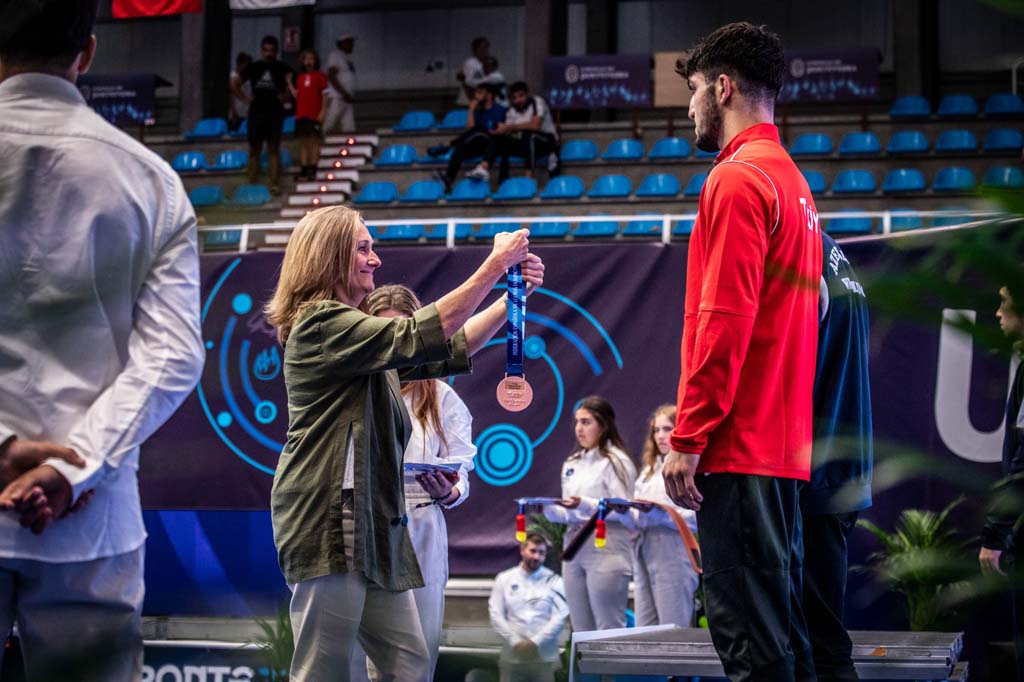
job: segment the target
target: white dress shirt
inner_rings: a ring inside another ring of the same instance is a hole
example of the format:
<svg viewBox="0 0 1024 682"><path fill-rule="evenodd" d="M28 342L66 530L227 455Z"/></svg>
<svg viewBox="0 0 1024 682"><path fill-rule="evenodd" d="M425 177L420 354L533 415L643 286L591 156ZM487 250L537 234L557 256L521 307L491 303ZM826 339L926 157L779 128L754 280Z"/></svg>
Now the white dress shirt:
<svg viewBox="0 0 1024 682"><path fill-rule="evenodd" d="M84 561L136 550L145 540L137 480L139 445L171 415L198 381L204 356L199 319L199 283L196 220L180 179L161 158L93 113L74 84L58 77L34 73L13 76L0 83L0 324L0 443L12 437L47 440L71 447L88 461L83 470L58 461L50 462L71 482L75 498L91 487L97 492L85 509L54 523L39 537L20 527L14 513L0 513L0 557L59 562Z"/></svg>
<svg viewBox="0 0 1024 682"><path fill-rule="evenodd" d="M489 615L492 627L504 640L501 656L503 660L516 660L512 648L517 643L528 640L536 644L540 660L549 662L558 661L558 639L569 613L562 577L542 565L530 574L520 565L500 573L496 576L488 604Z"/></svg>
<svg viewBox="0 0 1024 682"><path fill-rule="evenodd" d="M609 459L601 454L596 447L569 457L563 465L561 477L562 487L562 498L580 497L580 503L575 509L568 509L557 504L544 505L544 514L550 521L572 525L585 523L596 510L599 499L609 497L633 499L633 482L637 476L635 466L627 454L613 445L608 445L608 453L618 463L618 473ZM620 523L631 529L634 525L632 516L628 514L608 514L607 523ZM625 478L625 483L619 475L620 471Z"/></svg>
<svg viewBox="0 0 1024 682"><path fill-rule="evenodd" d="M333 68L337 68L336 77L339 83L349 94L354 96L355 92L355 69L350 55L339 49L335 49L330 52L327 62L327 71ZM329 98L342 99L342 94L330 83L326 94Z"/></svg>
<svg viewBox="0 0 1024 682"><path fill-rule="evenodd" d="M464 78L459 86L459 90L456 102L461 106L465 106L469 104L470 98L466 93L463 85L467 86L472 91L476 86L484 77L482 62L474 56L471 56L464 61L460 70Z"/></svg>
<svg viewBox="0 0 1024 682"><path fill-rule="evenodd" d="M662 473L665 456L659 455L649 477L645 479L648 473L647 469L643 470L635 482L634 499L643 499L665 504L675 508L682 517L692 531L696 532L696 515L694 511L676 505L667 494ZM644 529L661 526L676 529L675 524L666 512L658 508L654 508L649 512L644 513L634 508L633 512L637 525L640 529Z"/></svg>

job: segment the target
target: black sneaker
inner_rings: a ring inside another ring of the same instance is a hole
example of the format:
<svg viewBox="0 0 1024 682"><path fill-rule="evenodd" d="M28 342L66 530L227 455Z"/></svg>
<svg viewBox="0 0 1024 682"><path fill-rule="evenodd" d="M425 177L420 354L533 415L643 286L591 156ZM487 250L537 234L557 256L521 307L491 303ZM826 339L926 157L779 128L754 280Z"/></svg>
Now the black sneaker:
<svg viewBox="0 0 1024 682"><path fill-rule="evenodd" d="M439 157L444 155L449 149L448 145L444 144L439 144L429 147L427 150L427 154L432 157Z"/></svg>
<svg viewBox="0 0 1024 682"><path fill-rule="evenodd" d="M452 187L451 182L443 171L439 170L434 170L432 173L432 178L437 181L441 182L444 186L446 194L451 192Z"/></svg>

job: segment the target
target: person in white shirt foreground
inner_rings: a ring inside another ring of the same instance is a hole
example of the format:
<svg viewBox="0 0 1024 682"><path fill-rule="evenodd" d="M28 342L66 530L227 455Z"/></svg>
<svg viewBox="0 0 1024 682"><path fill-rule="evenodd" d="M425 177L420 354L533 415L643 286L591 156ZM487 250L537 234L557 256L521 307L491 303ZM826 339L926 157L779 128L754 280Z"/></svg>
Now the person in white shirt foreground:
<svg viewBox="0 0 1024 682"><path fill-rule="evenodd" d="M0 517L0 634L5 638L17 621L28 680L126 682L141 677L144 528L137 479L139 445L169 417L199 381L204 355L200 324L196 218L178 175L160 157L106 122L88 107L74 81L89 68L97 49L93 25L98 0L0 4L0 235L3 241L0 274L0 460L22 459L26 452L43 463L12 480L0 493ZM91 489L92 501L77 513L57 521ZM69 465L68 450L80 456L85 466Z"/></svg>
<svg viewBox="0 0 1024 682"><path fill-rule="evenodd" d="M552 682L558 663L558 640L569 610L561 577L543 565L549 545L545 536L532 532L520 546L521 564L501 573L496 577L488 603L490 620L493 628L504 640L499 662L501 682Z"/></svg>
<svg viewBox="0 0 1024 682"><path fill-rule="evenodd" d="M591 396L582 400L575 413L574 424L577 446L563 464L561 480L563 501L544 506L544 515L551 521L569 525L564 538L567 545L597 509L600 498L632 498L637 472L616 427L614 410L603 397ZM599 548L588 538L573 560L563 563L563 574L573 630L590 631L625 627L629 582L632 574L634 531L633 517L627 509L624 513L608 513L606 520L607 534L605 547Z"/></svg>
<svg viewBox="0 0 1024 682"><path fill-rule="evenodd" d="M673 521L664 510L653 507L634 510L639 533L637 538L634 565L634 601L637 626L672 624L682 627L690 627L694 611L694 596L700 579L688 558L688 551ZM635 498L674 506L692 531L697 531L695 512L675 505L667 495L662 472L665 457L670 450L670 436L675 424L676 407L668 403L659 407L651 417L648 437L644 448L641 473L636 482Z"/></svg>

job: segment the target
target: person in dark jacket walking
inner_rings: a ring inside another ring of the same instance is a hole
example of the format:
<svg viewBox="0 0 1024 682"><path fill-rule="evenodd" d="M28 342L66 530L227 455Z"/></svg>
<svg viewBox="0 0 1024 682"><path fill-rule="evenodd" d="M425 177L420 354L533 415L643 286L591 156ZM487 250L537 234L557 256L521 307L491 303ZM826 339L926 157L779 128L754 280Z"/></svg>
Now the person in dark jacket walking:
<svg viewBox="0 0 1024 682"><path fill-rule="evenodd" d="M839 244L822 232L823 260L819 302L819 330L816 371L813 394L814 425L810 481L799 491L806 549L803 566L803 608L813 651L814 665L819 682L858 680L852 661L852 644L843 622L846 581L848 572L847 539L861 511L871 506L871 476L873 463L872 420L869 367L869 316L865 292Z"/></svg>

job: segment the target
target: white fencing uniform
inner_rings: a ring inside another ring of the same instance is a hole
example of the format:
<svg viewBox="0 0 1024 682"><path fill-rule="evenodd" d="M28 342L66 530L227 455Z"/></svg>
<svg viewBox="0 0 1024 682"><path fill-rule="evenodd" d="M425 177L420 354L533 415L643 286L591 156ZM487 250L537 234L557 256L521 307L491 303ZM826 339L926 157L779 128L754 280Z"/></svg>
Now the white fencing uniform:
<svg viewBox="0 0 1024 682"><path fill-rule="evenodd" d="M490 621L494 629L504 641L499 661L502 682L536 682L554 679L554 670L558 663L558 639L569 613L562 577L542 565L530 574L520 565L502 572L496 577L488 603ZM537 660L523 661L517 657L513 647L524 640L531 640L537 646Z"/></svg>

